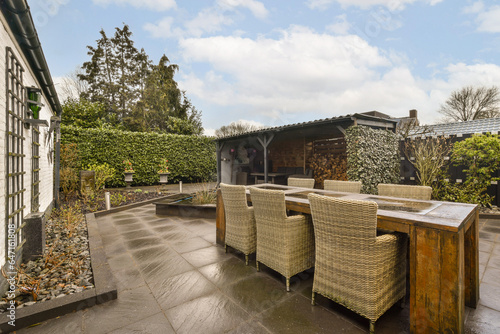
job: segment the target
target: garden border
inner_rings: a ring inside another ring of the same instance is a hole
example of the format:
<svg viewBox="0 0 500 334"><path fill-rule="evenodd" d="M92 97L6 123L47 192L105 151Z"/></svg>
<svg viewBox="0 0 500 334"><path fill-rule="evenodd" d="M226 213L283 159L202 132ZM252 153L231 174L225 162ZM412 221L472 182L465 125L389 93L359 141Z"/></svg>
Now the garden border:
<svg viewBox="0 0 500 334"><path fill-rule="evenodd" d="M89 250L94 282L94 288L38 303L15 310L15 326L9 325L8 312L3 314L4 319L0 323L0 332L7 333L44 321L76 311L82 310L117 298L117 290L112 273L107 262L94 213L86 214L86 219L88 232Z"/></svg>
<svg viewBox="0 0 500 334"><path fill-rule="evenodd" d="M38 303L15 310L15 326L10 325L7 311L0 316L4 317L0 322L0 333L7 333L76 311L78 311L116 299L118 295L114 277L109 266L103 246L102 239L98 229L96 218L144 205L150 204L156 201L165 199L173 195L168 195L140 202L91 213L86 214L85 217L87 223L89 250L94 282L94 288Z"/></svg>

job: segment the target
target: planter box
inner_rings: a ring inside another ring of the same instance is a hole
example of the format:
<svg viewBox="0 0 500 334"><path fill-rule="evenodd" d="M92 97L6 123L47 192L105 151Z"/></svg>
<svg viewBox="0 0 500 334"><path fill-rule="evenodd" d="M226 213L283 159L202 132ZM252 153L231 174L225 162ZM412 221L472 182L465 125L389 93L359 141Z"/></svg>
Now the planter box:
<svg viewBox="0 0 500 334"><path fill-rule="evenodd" d="M172 216L189 217L196 218L215 219L216 215L216 204L207 204L199 205L188 203L182 202L182 200L191 197L191 194L179 194L170 197L161 201L155 202L156 210L156 215Z"/></svg>

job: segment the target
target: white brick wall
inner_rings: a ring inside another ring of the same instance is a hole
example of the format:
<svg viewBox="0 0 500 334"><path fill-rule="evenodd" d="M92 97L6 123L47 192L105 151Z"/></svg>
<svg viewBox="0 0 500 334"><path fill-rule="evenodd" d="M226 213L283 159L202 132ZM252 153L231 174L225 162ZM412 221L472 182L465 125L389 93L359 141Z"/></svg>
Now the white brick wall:
<svg viewBox="0 0 500 334"><path fill-rule="evenodd" d="M16 56L21 63L24 70L23 82L25 86L33 86L41 88L40 84L36 80L33 73L13 38L5 19L0 15L0 120L0 231L0 266L3 266L5 262L5 253L6 247L5 243L6 221L5 205L6 185L5 180L6 166L5 162L6 146L6 91L5 82L6 46L11 47ZM40 127L41 132L40 135L40 169L40 212L45 211L53 201L53 159L49 159L48 155L51 151L53 147L52 141L47 143L46 136L48 128L44 127ZM26 207L24 214L25 216L31 212L31 181L32 177L31 173L32 167L32 129L24 129L24 135L26 139L24 142L24 153L26 156L24 160L24 168L26 172L24 179L24 186L26 190L24 197L24 203ZM50 124L50 117L54 114L46 100L43 97L42 102L44 106L41 110L40 119L46 119Z"/></svg>

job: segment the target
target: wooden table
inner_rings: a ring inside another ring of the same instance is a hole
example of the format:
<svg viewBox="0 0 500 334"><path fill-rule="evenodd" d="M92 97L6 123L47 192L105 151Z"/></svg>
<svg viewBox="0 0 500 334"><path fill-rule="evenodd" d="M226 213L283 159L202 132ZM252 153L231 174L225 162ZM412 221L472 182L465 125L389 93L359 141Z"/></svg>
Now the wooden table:
<svg viewBox="0 0 500 334"><path fill-rule="evenodd" d="M284 190L287 209L310 214L309 204L307 194L312 192L340 198L370 200L377 202L379 207L377 214L379 228L403 232L409 234L410 292L410 329L412 333L448 332L453 333L464 333L465 306L476 308L479 298L479 249L478 239L479 213L477 205L459 203L411 200L362 194L343 193L316 189L309 189L267 184L262 184L255 187ZM219 191L217 209L217 242L224 245L225 222L222 198Z"/></svg>
<svg viewBox="0 0 500 334"><path fill-rule="evenodd" d="M287 175L289 174L283 173L276 173L270 172L269 174L268 172L268 177L271 177L271 183L274 184L275 182L275 178L288 176ZM265 173L261 172L253 172L249 174L251 175L249 176L254 176L255 178L255 182L253 183L257 184L258 178L261 177L265 177Z"/></svg>

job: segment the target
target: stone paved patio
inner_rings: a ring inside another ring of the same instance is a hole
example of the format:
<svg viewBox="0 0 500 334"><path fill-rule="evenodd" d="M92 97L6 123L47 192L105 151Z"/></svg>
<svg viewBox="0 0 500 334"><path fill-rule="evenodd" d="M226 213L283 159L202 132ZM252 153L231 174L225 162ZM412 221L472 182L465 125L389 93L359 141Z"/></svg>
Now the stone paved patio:
<svg viewBox="0 0 500 334"><path fill-rule="evenodd" d="M318 295L318 306L311 306L312 272L306 272L293 278L290 293L286 292L283 278L265 267L258 273L255 268L255 258L251 258L251 265L245 266L244 258L240 253L230 250L226 255L222 246L215 245L215 221L211 220L156 216L154 204L144 206L97 218L108 261L118 286L118 299L113 301L42 323L37 326L16 331L20 333L200 333L206 334L215 333L368 333L368 321ZM466 333L500 333L500 220L483 219L480 223L480 258L481 298L477 310L466 308ZM408 305L403 309L396 305L376 322L376 333L405 333L409 332Z"/></svg>

